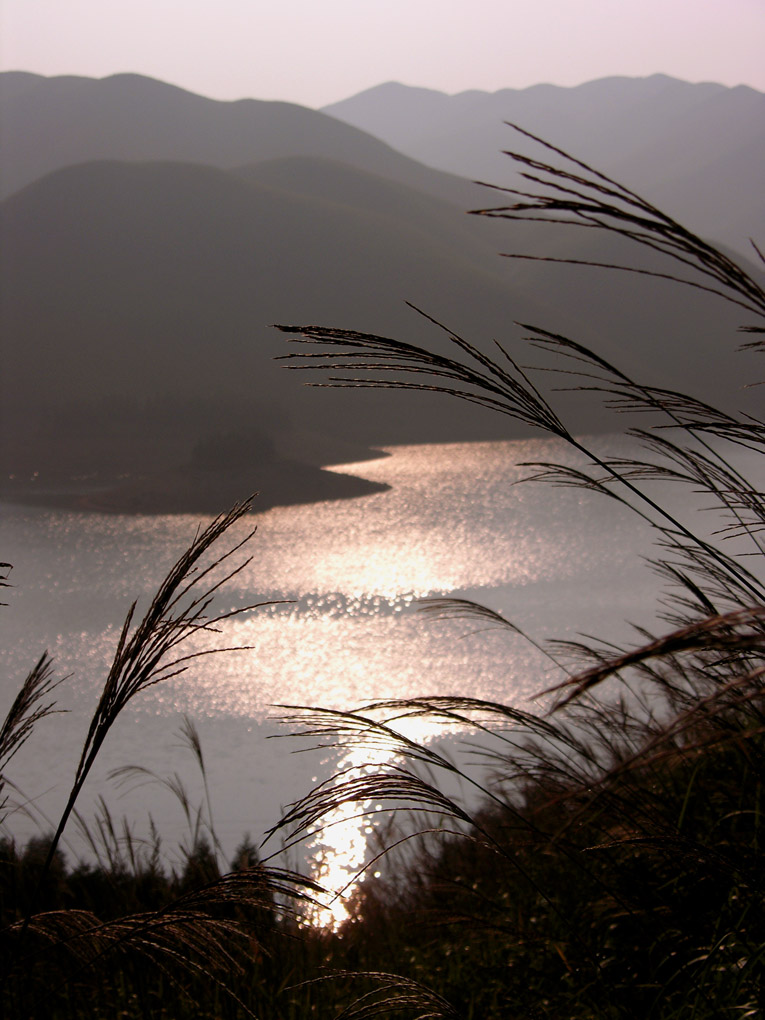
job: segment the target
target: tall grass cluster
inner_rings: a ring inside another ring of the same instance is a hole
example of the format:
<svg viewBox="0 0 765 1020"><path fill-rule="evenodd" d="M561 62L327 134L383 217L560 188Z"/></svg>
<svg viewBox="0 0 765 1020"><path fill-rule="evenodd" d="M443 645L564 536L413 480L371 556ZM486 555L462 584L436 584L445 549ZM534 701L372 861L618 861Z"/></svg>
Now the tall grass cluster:
<svg viewBox="0 0 765 1020"><path fill-rule="evenodd" d="M323 384L432 390L484 406L565 441L579 453L579 467L537 464L532 471L539 483L580 487L619 502L654 528L657 554L653 566L666 583L661 629L639 631L630 648L602 640L557 641L541 646L558 678L539 713L464 696L383 701L352 712L294 709L304 731L320 744L388 749L388 763L374 773L339 775L293 804L275 827L298 840L344 806L395 811L396 826L350 901L350 917L337 931L306 928L300 910L318 891L309 878L262 864L247 844L225 871L210 828L196 837L181 873L168 876L155 855L107 854L97 866L67 867L59 842L95 758L121 708L144 689L186 667L185 638L216 624L212 595L237 568L219 546L248 503L215 521L181 558L140 623L130 612L87 737L69 802L53 836L18 849L10 839L2 844L3 1005L8 1016L185 1016L473 1018L568 1018L690 1020L756 1017L765 1014L765 876L763 806L765 775L765 497L740 471L738 453L765 453L764 422L634 378L570 338L526 324L527 344L554 356L553 368L589 399L602 398L617 412L641 413L643 426L629 431L642 452L630 458L602 456L571 432L532 375L502 344L490 353L432 320L450 343L431 350L395 339L330 327L281 326L301 350L287 356L289 366L326 370ZM765 292L757 278L632 192L550 145L559 165L513 153L527 187L505 190L504 204L478 212L496 218L541 220L618 234L667 259L666 268L634 270L709 292L739 307L754 353L764 348ZM45 657L32 670L0 734L3 767L53 706L53 667ZM407 737L400 720L425 716L468 732L483 757L479 771ZM493 609L448 597L427 604L428 611L519 632L515 624ZM661 496L661 483L699 493L716 514L679 515ZM117 847L111 822L101 820L101 844ZM209 554L223 574L201 565ZM454 797L457 779L470 796Z"/></svg>

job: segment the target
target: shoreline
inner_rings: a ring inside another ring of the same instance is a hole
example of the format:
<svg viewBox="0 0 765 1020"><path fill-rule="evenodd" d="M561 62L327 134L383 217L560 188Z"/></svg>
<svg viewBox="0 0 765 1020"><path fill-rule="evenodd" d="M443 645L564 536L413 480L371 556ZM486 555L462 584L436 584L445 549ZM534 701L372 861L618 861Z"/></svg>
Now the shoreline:
<svg viewBox="0 0 765 1020"><path fill-rule="evenodd" d="M390 490L391 486L352 475L288 461L280 461L262 465L253 471L209 470L191 469L187 467L115 480L104 480L102 484L78 485L71 480L62 481L53 488L53 480L40 479L39 486L30 480L0 485L0 501L12 504L91 513L141 515L188 514L217 515L255 492L256 498L252 513L260 513L277 506L290 506L361 497Z"/></svg>

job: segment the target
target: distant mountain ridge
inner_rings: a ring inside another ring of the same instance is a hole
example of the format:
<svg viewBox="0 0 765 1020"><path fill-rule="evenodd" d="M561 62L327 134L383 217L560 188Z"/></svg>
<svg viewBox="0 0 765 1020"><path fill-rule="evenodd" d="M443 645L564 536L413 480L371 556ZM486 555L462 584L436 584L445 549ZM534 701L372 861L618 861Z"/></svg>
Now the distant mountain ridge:
<svg viewBox="0 0 765 1020"><path fill-rule="evenodd" d="M213 100L138 74L119 74L101 79L68 76L48 78L21 72L0 73L0 125L3 141L3 156L0 171L0 197L6 196L46 174L68 165L102 159L167 160L206 164L228 170L243 164L298 154L335 158L342 152L343 162L402 182L461 205L468 201L469 187L464 181L422 166L369 135L314 110L289 103L249 99L230 102Z"/></svg>
<svg viewBox="0 0 765 1020"><path fill-rule="evenodd" d="M357 494L368 488L315 471L322 464L363 459L372 444L507 437L522 434L516 423L467 407L457 416L446 399L418 394L303 389L308 377L289 373L271 359L289 349L268 324L312 322L354 328L447 347L446 336L405 305L408 300L480 345L517 340L516 320L556 329L595 348L647 382L677 385L726 402L741 373L730 357L740 316L712 298L632 276L497 258L498 249L618 262L635 256L597 234L465 216L465 208L494 204L501 196L402 156L369 135L323 114L280 103L217 103L139 76L50 80L20 73L0 76L0 101L13 130L4 130L4 167L22 184L0 203L3 363L0 378L0 471L22 479L36 473L53 487L79 476L88 491L114 481L114 492L92 496L89 505L142 510L215 508L216 493L267 486L266 503ZM579 400L573 421L581 432L603 428L603 415L593 400ZM232 451L246 463L235 470Z"/></svg>
<svg viewBox="0 0 765 1020"><path fill-rule="evenodd" d="M749 237L765 235L765 196L761 178L765 164L765 95L745 86L730 88L712 83L690 84L662 74L643 78L606 78L570 88L539 84L523 90L504 89L494 93L471 91L451 95L389 82L323 108L323 112L365 130L422 163L466 177L507 186L512 177L512 166L502 151L527 145L503 123L513 122L627 184L696 231L744 251Z"/></svg>

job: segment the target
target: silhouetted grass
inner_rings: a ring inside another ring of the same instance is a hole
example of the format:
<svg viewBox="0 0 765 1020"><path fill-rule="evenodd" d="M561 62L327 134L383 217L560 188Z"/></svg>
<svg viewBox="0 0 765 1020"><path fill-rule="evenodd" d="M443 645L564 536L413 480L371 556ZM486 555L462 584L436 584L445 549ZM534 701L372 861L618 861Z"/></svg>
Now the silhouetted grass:
<svg viewBox="0 0 765 1020"><path fill-rule="evenodd" d="M762 569L765 498L736 465L737 448L763 453L765 424L748 416L725 413L687 395L641 383L571 339L526 325L528 345L555 355L551 368L590 399L600 395L618 412L640 412L646 426L629 431L644 452L630 459L600 455L570 431L527 368L498 343L491 354L430 319L450 339L451 354L365 333L322 327L280 327L310 347L289 364L331 370L329 384L435 390L487 407L562 439L579 453L581 467L534 464L537 481L579 487L617 500L653 526L657 540L654 567L666 581L662 632L639 631L633 648L594 639L536 644L558 671L548 711L538 713L464 696L381 701L352 712L291 708L315 743L385 749L390 763L375 772L340 774L294 803L274 828L300 840L344 805L398 812L385 852L351 895L350 918L338 931L307 930L300 911L318 889L308 878L262 864L247 841L228 865L219 854L201 744L191 721L183 731L204 779L204 801L195 806L177 778L156 776L137 762L119 778L168 784L185 808L190 834L180 868L170 873L160 863L158 840L141 841L102 804L94 820L78 819L96 860L70 869L58 845L89 771L121 710L142 690L182 671L199 652L184 652L183 641L225 618L211 612L213 594L242 567L226 567L243 543L220 555L218 544L249 507L243 503L205 529L172 569L140 623L129 613L73 779L71 796L53 834L17 847L10 838L0 843L2 1006L8 1016L347 1018L622 1018L674 1020L757 1017L765 1011L765 905L762 802L765 785L765 575ZM715 292L759 319L746 330L761 333L765 291L731 260L631 192L555 149L568 162L561 168L513 153L534 191L510 190L513 202L482 215L543 219L614 231L673 259L665 277ZM51 665L45 657L31 672L0 733L3 764L53 706ZM400 721L421 716L473 735L466 758L453 758L402 735ZM702 492L719 517L720 529L710 535L699 514L684 519L657 496L657 481ZM427 612L522 631L499 612L464 600L444 598L426 604Z"/></svg>
<svg viewBox="0 0 765 1020"><path fill-rule="evenodd" d="M242 846L232 869L222 871L206 837L216 842L208 794L207 798L207 832L196 826L182 872L168 876L160 869L157 842L147 856L125 822L120 832L105 803L91 827L81 824L99 858L97 865L68 871L59 844L87 776L116 719L129 702L147 688L179 674L205 651L185 651L184 642L243 609L219 615L210 612L215 592L250 561L227 565L252 534L222 553L218 547L225 534L251 508L248 500L215 519L191 544L165 578L141 621L134 623L136 605L132 606L118 638L116 653L94 712L66 805L52 835L30 841L21 853L9 839L0 848L2 867L1 1000L7 1016L49 1015L202 1015L200 1003L209 1001L210 1015L220 1014L220 1001L227 1001L234 1015L251 1015L260 981L249 990L242 983L255 957L263 953L277 914L287 918L317 887L306 877L260 863L250 847ZM1 731L3 765L30 734L35 723L52 710L52 704L42 704L54 685L49 660L44 656L24 683ZM183 732L199 763L206 784L203 755L196 730L188 721Z"/></svg>
<svg viewBox="0 0 765 1020"><path fill-rule="evenodd" d="M413 827L402 827L393 845L409 858L389 860L383 878L360 884L346 936L364 969L397 969L438 992L464 1017L754 1017L765 1011L765 921L762 798L765 776L765 574L763 570L765 497L736 467L736 448L763 453L765 424L748 416L724 413L690 396L637 381L580 344L538 326L524 325L529 345L555 355L551 369L590 399L600 395L616 412L642 413L646 426L628 431L644 451L633 458L604 458L571 433L525 367L498 342L492 355L426 315L450 340L453 354L371 334L316 326L279 326L306 350L287 356L289 367L329 370L329 385L434 391L482 405L565 441L580 455L582 467L534 464L536 480L586 489L619 501L655 529L657 553L652 566L666 582L662 611L666 632L638 631L638 645L625 648L593 639L547 643L544 648L561 673L552 709L540 716L458 695L379 703L350 714L307 709L305 732L325 743L387 745L391 764L374 775L340 779L305 796L280 823L299 833L342 804L378 802L424 819L422 850L411 853ZM548 145L567 162L562 168L510 152L535 190L504 189L514 202L479 214L510 219L539 219L617 233L671 259L667 272L647 273L709 291L757 317L745 331L762 333L765 290L732 260L614 181ZM396 720L423 715L475 733L484 749L481 770L449 759L398 734ZM686 485L718 513L718 530L711 534L700 514L683 520L658 497L655 482ZM494 610L461 600L438 599L429 610L520 631ZM474 798L463 804L442 793L457 774Z"/></svg>

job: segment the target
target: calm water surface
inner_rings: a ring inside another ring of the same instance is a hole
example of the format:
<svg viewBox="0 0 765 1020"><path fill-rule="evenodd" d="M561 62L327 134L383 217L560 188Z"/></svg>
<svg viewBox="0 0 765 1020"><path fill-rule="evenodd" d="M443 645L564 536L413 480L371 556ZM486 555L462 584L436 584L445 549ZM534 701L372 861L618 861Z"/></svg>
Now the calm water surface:
<svg viewBox="0 0 765 1020"><path fill-rule="evenodd" d="M381 459L336 469L392 485L392 490L358 499L268 510L257 516L258 531L248 547L253 561L219 594L219 611L270 600L289 600L227 620L216 639L220 646L249 646L249 650L202 657L183 675L144 692L114 726L80 807L88 819L102 794L116 818L127 817L137 833L149 832L149 814L160 829L169 859L178 859L178 846L189 840L188 824L178 800L159 783L117 785L107 774L125 764L140 764L163 778L177 773L188 786L193 803L201 802L202 790L194 759L177 734L185 712L198 725L208 766L214 821L228 855L246 831L258 842L283 808L344 762L337 751L295 752L304 746L275 716L275 704L350 709L375 699L456 693L532 706L534 697L558 677L533 646L506 631L480 629L468 620L438 620L422 612L418 600L442 594L473 598L498 610L536 639L575 636L579 631L628 638L627 621L650 626L656 617L656 581L640 557L651 550L649 530L613 501L547 485L514 483L531 472L520 463L554 459L572 464L572 455L551 440L398 447ZM45 828L63 804L94 703L113 654L120 624L134 598L145 608L155 587L204 521L192 516L112 516L5 505L2 509L2 558L14 563L11 588L0 618L4 712L30 665L47 648L54 657L57 673L68 677L59 690L59 704L70 714L43 721L8 773L29 801L6 825L17 836ZM372 821L339 824L315 844L316 867L329 884L341 885L363 859ZM599 448L623 452L625 439L600 437ZM82 853L82 840L74 825L68 834L70 853ZM242 521L233 532L240 538L250 526ZM413 736L435 737L420 725Z"/></svg>

